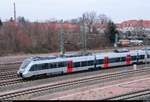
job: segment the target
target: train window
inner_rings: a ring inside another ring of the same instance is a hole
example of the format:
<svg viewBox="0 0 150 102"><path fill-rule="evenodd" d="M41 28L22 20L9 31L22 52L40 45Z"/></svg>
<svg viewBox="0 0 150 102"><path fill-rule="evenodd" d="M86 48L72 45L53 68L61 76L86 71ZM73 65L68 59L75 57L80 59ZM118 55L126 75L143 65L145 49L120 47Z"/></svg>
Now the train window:
<svg viewBox="0 0 150 102"><path fill-rule="evenodd" d="M58 65L58 67L65 67L66 66L66 62L59 62Z"/></svg>
<svg viewBox="0 0 150 102"><path fill-rule="evenodd" d="M132 58L131 56L132 60L137 60L137 56L132 56Z"/></svg>
<svg viewBox="0 0 150 102"><path fill-rule="evenodd" d="M145 55L140 55L140 59L144 59L145 57Z"/></svg>
<svg viewBox="0 0 150 102"><path fill-rule="evenodd" d="M90 66L94 65L94 61L88 61L88 66Z"/></svg>
<svg viewBox="0 0 150 102"><path fill-rule="evenodd" d="M48 69L48 63L44 64L42 64L42 69Z"/></svg>
<svg viewBox="0 0 150 102"><path fill-rule="evenodd" d="M97 60L96 59L96 64L103 64L103 60L101 59Z"/></svg>
<svg viewBox="0 0 150 102"><path fill-rule="evenodd" d="M45 69L47 67L44 67L44 64L40 64L36 65L33 65L30 70L30 71L34 71L41 70Z"/></svg>
<svg viewBox="0 0 150 102"><path fill-rule="evenodd" d="M36 71L36 65L33 65L30 69L30 71Z"/></svg>
<svg viewBox="0 0 150 102"><path fill-rule="evenodd" d="M121 58L119 57L117 58L112 58L108 61L111 63L114 63L122 61L121 60Z"/></svg>
<svg viewBox="0 0 150 102"><path fill-rule="evenodd" d="M116 62L120 62L121 60L120 56L119 58L116 58Z"/></svg>
<svg viewBox="0 0 150 102"><path fill-rule="evenodd" d="M109 60L110 63L115 63L116 62L116 58L112 58L110 59Z"/></svg>
<svg viewBox="0 0 150 102"><path fill-rule="evenodd" d="M150 57L149 53L147 57L150 58Z"/></svg>
<svg viewBox="0 0 150 102"><path fill-rule="evenodd" d="M81 62L81 65L82 67L87 66L87 61L83 61L85 62Z"/></svg>
<svg viewBox="0 0 150 102"><path fill-rule="evenodd" d="M122 62L126 61L126 58L125 57L121 57L120 60Z"/></svg>
<svg viewBox="0 0 150 102"><path fill-rule="evenodd" d="M55 63L50 63L50 67L51 69L56 68L57 68L57 64Z"/></svg>
<svg viewBox="0 0 150 102"><path fill-rule="evenodd" d="M43 66L42 68L43 64L38 64L36 67L36 71L39 70L43 70Z"/></svg>
<svg viewBox="0 0 150 102"><path fill-rule="evenodd" d="M23 64L21 66L22 69L26 68L26 66L28 66L30 62L30 59L25 59L27 60L23 61Z"/></svg>
<svg viewBox="0 0 150 102"><path fill-rule="evenodd" d="M48 63L48 68L51 69L51 63Z"/></svg>
<svg viewBox="0 0 150 102"><path fill-rule="evenodd" d="M81 67L80 62L75 62L74 65L74 67L80 67L80 65Z"/></svg>

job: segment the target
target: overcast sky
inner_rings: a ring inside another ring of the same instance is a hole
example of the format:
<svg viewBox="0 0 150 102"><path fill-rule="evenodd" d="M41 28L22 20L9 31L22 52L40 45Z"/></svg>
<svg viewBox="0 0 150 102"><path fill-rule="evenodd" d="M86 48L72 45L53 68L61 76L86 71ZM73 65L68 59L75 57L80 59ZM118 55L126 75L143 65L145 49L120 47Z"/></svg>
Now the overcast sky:
<svg viewBox="0 0 150 102"><path fill-rule="evenodd" d="M150 6L150 0L14 0L16 2L17 16L23 16L29 20L34 21L43 21L48 20L51 18L63 19L67 20L66 19L76 18L82 15L82 13L86 12L87 11L94 11L98 13L96 14L104 14L111 18L114 22L119 22L130 19L150 19L150 12L149 14ZM13 0L4 0L0 0L0 18L3 20L10 19L10 17L13 17Z"/></svg>

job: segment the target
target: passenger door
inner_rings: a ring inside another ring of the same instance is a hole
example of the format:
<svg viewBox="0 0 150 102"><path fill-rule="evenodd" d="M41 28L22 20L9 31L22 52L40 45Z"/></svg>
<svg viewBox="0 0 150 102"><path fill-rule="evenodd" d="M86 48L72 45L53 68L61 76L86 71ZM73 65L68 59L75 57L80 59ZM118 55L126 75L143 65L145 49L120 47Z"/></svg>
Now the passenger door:
<svg viewBox="0 0 150 102"><path fill-rule="evenodd" d="M73 72L73 62L71 60L67 62L67 73L69 73Z"/></svg>
<svg viewBox="0 0 150 102"><path fill-rule="evenodd" d="M104 68L108 68L109 66L109 58L108 57L104 57Z"/></svg>
<svg viewBox="0 0 150 102"><path fill-rule="evenodd" d="M131 64L131 56L129 55L127 55L126 60L126 64L129 65Z"/></svg>

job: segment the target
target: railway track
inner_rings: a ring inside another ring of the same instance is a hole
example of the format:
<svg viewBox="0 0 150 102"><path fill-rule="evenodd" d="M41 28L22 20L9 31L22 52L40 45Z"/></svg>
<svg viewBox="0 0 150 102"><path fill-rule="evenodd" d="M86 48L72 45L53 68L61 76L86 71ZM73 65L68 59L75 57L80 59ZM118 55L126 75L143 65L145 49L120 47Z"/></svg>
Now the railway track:
<svg viewBox="0 0 150 102"><path fill-rule="evenodd" d="M1 89L3 87L18 84L16 85L20 84L24 84L28 82L35 81L36 81L47 78L50 79L50 78L46 76L44 77L40 77L33 79L26 80L22 80L22 79L17 77L16 72L13 72L12 76L11 74L10 76L8 72L7 74L3 73L5 75L0 78L1 79L0 84ZM145 71L143 68L138 69L140 70L136 70L138 71L145 72ZM128 70L127 71L127 72L132 71L134 70L132 69ZM57 80L57 78L57 77L53 79L56 80ZM146 70L147 71L150 71L148 70L150 69ZM85 74L87 76L88 76L88 72L87 75ZM120 71L118 72L123 72L121 71ZM8 77L7 75L8 73Z"/></svg>
<svg viewBox="0 0 150 102"><path fill-rule="evenodd" d="M148 68L141 68L143 69L135 70L131 70L127 72L119 72L111 74L107 74L102 76L98 75L84 78L81 78L70 80L57 82L46 85L39 86L35 87L31 87L26 89L18 90L12 92L8 92L6 93L0 94L0 99L4 100L8 100L18 98L16 97L21 97L21 96L30 98L34 96L34 97L36 96L43 95L48 92L48 93L52 93L54 92L66 90L79 87L84 86L85 86L97 83L102 83L110 81L119 80L117 79L126 78L124 77L135 75L136 72L136 76L139 72L140 74L149 73L150 71L150 69Z"/></svg>
<svg viewBox="0 0 150 102"><path fill-rule="evenodd" d="M8 68L13 68L11 69L17 68L17 65L19 67L20 66L22 62L15 62L13 63L1 63L0 66L0 70L4 70Z"/></svg>
<svg viewBox="0 0 150 102"><path fill-rule="evenodd" d="M121 95L112 97L107 99L108 100L133 100L144 99L144 97L149 97L150 95L150 89L143 89L145 90L131 92L126 94Z"/></svg>
<svg viewBox="0 0 150 102"><path fill-rule="evenodd" d="M8 67L1 69L0 68L0 72L4 72L13 71L17 71L19 68L19 66L14 66L16 67Z"/></svg>
<svg viewBox="0 0 150 102"><path fill-rule="evenodd" d="M4 88L6 86L8 87L12 85L16 86L15 85L15 84L19 85L24 84L24 82L26 82L31 81L32 80L30 80L29 80L23 82L23 81L19 78L17 76L16 71L11 71L13 72L6 72L8 73L4 72L1 72L0 75L0 84L1 88L0 89ZM46 79L47 80L44 80L49 82L50 79L50 82L58 80L58 78L59 77L59 79L62 80L63 80L63 75L61 79L60 77L62 76L59 76L57 77L52 77L54 78L48 77L41 77L34 79L33 78L32 81L34 81L38 81ZM85 72L84 72L80 74L74 74L75 77L82 77L89 76L90 73L88 72L92 72L91 73L91 75L94 75L95 72L96 76L100 71L92 71L94 72L89 71ZM103 73L107 73L105 72L109 73L116 72L116 71L119 72L123 69L125 68L123 67L124 68L120 67L118 68L117 68L106 70L101 70L100 72L101 72ZM125 69L128 70L132 69L132 66L129 66L129 67ZM65 77L64 75L64 79L67 79L71 77L72 76ZM143 65L138 66L141 67L143 67Z"/></svg>
<svg viewBox="0 0 150 102"><path fill-rule="evenodd" d="M6 72L1 72L0 75L0 81L3 80L5 80L17 78L17 73L16 75L17 71L8 71Z"/></svg>
<svg viewBox="0 0 150 102"><path fill-rule="evenodd" d="M14 84L26 82L24 81L20 78L17 78L15 79L2 80L0 81L0 85L1 89L2 87Z"/></svg>
<svg viewBox="0 0 150 102"><path fill-rule="evenodd" d="M11 79L16 78L17 78L17 73L16 75L18 68L19 70L19 67L21 63L22 62L17 62L15 63L6 63L0 64L0 81L3 80Z"/></svg>
<svg viewBox="0 0 150 102"><path fill-rule="evenodd" d="M0 63L0 66L12 65L17 64L21 64L23 62L21 61L16 61L18 62L6 63Z"/></svg>

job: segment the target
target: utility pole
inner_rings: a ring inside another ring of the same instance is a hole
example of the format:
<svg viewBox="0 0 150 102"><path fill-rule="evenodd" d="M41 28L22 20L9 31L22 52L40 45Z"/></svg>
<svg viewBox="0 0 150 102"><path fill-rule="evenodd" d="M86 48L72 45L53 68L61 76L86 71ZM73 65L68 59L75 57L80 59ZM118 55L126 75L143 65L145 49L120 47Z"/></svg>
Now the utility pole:
<svg viewBox="0 0 150 102"><path fill-rule="evenodd" d="M16 8L15 1L13 0L14 13L14 20L16 23Z"/></svg>
<svg viewBox="0 0 150 102"><path fill-rule="evenodd" d="M82 23L80 27L81 37L81 48L82 46L81 50L82 48L82 54L85 54L87 49L87 37L86 30L84 22L83 21L83 25Z"/></svg>
<svg viewBox="0 0 150 102"><path fill-rule="evenodd" d="M86 54L87 48L87 35L86 28L84 27L86 27L84 23L83 26L84 31L83 29L84 39L84 51Z"/></svg>
<svg viewBox="0 0 150 102"><path fill-rule="evenodd" d="M60 50L61 56L63 56L65 52L64 49L64 30L62 25L61 23L61 27L59 35L60 41Z"/></svg>
<svg viewBox="0 0 150 102"><path fill-rule="evenodd" d="M116 32L115 37L115 41L114 45L115 49L117 49L117 45L118 39L118 34Z"/></svg>

